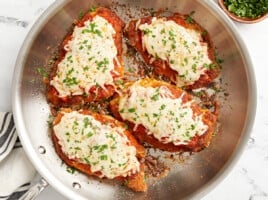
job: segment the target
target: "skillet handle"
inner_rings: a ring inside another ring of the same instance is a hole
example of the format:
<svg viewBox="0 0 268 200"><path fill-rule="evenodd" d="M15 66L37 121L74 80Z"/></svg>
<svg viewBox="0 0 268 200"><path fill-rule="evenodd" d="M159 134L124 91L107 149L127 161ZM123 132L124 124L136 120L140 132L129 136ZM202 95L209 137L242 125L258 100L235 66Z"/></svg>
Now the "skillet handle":
<svg viewBox="0 0 268 200"><path fill-rule="evenodd" d="M45 179L41 178L39 182L32 186L24 195L19 198L19 200L33 200L48 186L48 182Z"/></svg>

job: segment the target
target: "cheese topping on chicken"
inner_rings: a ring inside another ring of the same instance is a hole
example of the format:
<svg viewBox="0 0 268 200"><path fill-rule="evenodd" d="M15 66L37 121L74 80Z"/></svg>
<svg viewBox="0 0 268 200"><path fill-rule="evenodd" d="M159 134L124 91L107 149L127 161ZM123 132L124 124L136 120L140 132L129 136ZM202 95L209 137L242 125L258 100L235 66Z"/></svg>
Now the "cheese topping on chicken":
<svg viewBox="0 0 268 200"><path fill-rule="evenodd" d="M196 135L202 135L207 131L208 127L202 120L202 115L194 113L191 107L192 101L182 102L184 92L179 98L175 98L167 87L163 86L157 87L145 87L140 85L138 81L129 88L129 93L120 97L119 104L119 112L122 118L135 124L134 131L137 126L141 124L148 130L148 134L153 134L154 137L163 143L173 143L174 145L187 144Z"/></svg>
<svg viewBox="0 0 268 200"><path fill-rule="evenodd" d="M90 165L92 172L101 172L100 177L106 177L112 179L117 176L121 176L125 177L134 174L140 170L140 164L136 157L136 148L130 145L130 143L127 137L124 133L125 129L118 127L113 127L108 123L105 124L100 122L90 115L85 115L75 111L68 113L64 113L59 123L53 128L56 135L62 148L62 151L71 159L77 159L81 162Z"/></svg>
<svg viewBox="0 0 268 200"><path fill-rule="evenodd" d="M104 88L104 85L113 85L114 83L113 78L111 73L114 69L114 60L117 55L117 49L114 41L113 36L116 33L112 25L105 19L99 16L95 16L91 21L89 20L85 22L83 27L75 27L70 41L65 45L64 49L67 51L63 60L59 63L56 76L51 80L50 84L56 88L59 93L59 97L64 97L70 95L79 95L88 94L91 87L100 87Z"/></svg>
<svg viewBox="0 0 268 200"><path fill-rule="evenodd" d="M201 33L197 31L192 29L188 29L178 24L172 20L166 20L163 18L155 18L155 16L150 24L146 23L141 25L139 25L139 29L143 32L142 41L143 48L147 50L148 53L156 59L158 58L169 63L170 68L178 72L178 76L176 81L178 86L188 85L192 84L199 79L204 72L211 67L212 63L208 56L208 48L207 43L202 43Z"/></svg>

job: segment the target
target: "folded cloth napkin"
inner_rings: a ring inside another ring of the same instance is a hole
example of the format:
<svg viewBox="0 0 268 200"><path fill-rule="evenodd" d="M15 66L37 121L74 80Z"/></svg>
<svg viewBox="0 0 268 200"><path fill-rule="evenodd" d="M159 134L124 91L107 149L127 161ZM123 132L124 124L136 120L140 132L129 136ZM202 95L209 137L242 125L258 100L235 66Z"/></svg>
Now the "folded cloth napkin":
<svg viewBox="0 0 268 200"><path fill-rule="evenodd" d="M29 188L34 177L37 172L28 159L22 147L18 138L14 124L13 117L11 113L7 112L0 112L0 200L8 199L9 200L16 200L20 198Z"/></svg>

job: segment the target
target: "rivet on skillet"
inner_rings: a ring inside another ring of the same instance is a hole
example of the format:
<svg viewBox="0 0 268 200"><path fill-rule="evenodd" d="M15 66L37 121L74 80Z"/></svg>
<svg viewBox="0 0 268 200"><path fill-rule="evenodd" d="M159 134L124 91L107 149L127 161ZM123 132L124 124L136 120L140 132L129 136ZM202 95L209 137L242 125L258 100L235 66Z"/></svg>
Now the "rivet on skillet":
<svg viewBox="0 0 268 200"><path fill-rule="evenodd" d="M46 152L46 150L44 146L40 146L39 145L38 150L40 154L45 154Z"/></svg>
<svg viewBox="0 0 268 200"><path fill-rule="evenodd" d="M75 182L73 182L72 187L75 189L81 189L81 185L79 183Z"/></svg>

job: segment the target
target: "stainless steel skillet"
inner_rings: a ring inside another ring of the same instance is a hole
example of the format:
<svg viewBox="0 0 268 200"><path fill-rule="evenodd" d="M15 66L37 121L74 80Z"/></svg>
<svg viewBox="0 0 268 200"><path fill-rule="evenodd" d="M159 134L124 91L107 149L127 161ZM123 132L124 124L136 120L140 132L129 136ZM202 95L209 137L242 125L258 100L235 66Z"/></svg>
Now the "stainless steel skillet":
<svg viewBox="0 0 268 200"><path fill-rule="evenodd" d="M70 199L191 199L200 199L225 177L239 157L247 141L254 120L256 105L256 89L253 69L249 55L233 24L224 14L213 1L175 0L162 1L160 0L136 1L124 0L113 1L105 0L97 0L93 1L87 0L58 0L40 17L28 35L23 44L17 59L13 81L13 94L12 101L16 127L24 148L27 154L40 174L57 190ZM191 156L183 162L172 165L172 170L166 178L148 180L149 188L148 193L134 193L112 181L100 181L94 178L87 177L77 172L73 174L68 173L66 167L55 153L50 137L47 123L50 113L49 107L46 101L41 77L36 72L36 68L46 65L74 20L78 18L80 11L84 12L92 6L112 6L125 21L131 15L137 17L143 14L146 9L163 9L172 12L188 13L195 11L194 17L211 35L220 57L224 59L223 68L221 74L222 85L229 94L226 100L222 99L219 119L221 127L219 132L214 138L210 147L202 152Z"/></svg>

